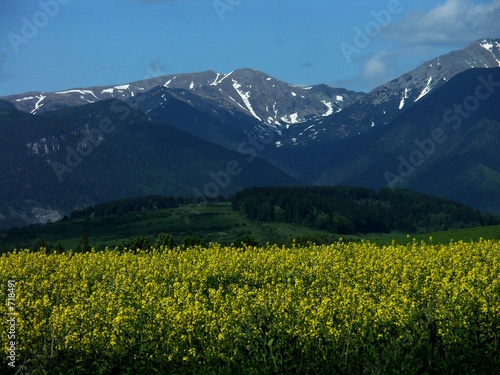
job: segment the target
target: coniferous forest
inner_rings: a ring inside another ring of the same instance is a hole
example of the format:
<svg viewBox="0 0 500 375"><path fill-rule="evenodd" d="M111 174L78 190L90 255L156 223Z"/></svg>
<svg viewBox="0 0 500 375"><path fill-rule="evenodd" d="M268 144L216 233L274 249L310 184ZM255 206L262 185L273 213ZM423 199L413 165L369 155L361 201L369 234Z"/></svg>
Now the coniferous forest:
<svg viewBox="0 0 500 375"><path fill-rule="evenodd" d="M404 189L396 189L384 188L377 190L358 187L289 187L285 188L251 188L235 194L232 198L232 208L241 211L252 220L301 224L342 234L401 231L414 233L453 229L473 226L494 225L498 222L498 218L463 205L444 199L438 198Z"/></svg>

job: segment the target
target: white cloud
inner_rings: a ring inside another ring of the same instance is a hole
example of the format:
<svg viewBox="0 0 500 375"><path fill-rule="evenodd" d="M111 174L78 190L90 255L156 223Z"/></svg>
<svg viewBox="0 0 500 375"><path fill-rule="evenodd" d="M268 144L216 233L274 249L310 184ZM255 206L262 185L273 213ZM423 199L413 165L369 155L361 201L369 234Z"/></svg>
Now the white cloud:
<svg viewBox="0 0 500 375"><path fill-rule="evenodd" d="M363 84L362 90L372 89L380 85L388 82L406 72L402 67L401 53L405 53L400 49L392 49L388 50L384 49L372 55L365 56L359 75L355 79Z"/></svg>
<svg viewBox="0 0 500 375"><path fill-rule="evenodd" d="M468 0L447 0L443 3L438 5L425 13L415 14L409 14L399 21L385 29L383 33L384 38L416 44L445 44L468 43L483 37L496 37L500 35L500 0L495 0L479 3Z"/></svg>
<svg viewBox="0 0 500 375"><path fill-rule="evenodd" d="M418 61L424 62L451 50L465 48L467 44L481 38L488 37L496 38L500 37L500 0L491 0L478 2L478 0L442 0L429 11L419 13L410 11L404 17L383 29L380 36L380 41L384 49L374 53L369 53L359 56L353 61L359 64L359 72L355 77L335 83L360 90L368 91L397 77L415 68L419 65Z"/></svg>
<svg viewBox="0 0 500 375"><path fill-rule="evenodd" d="M385 76L387 73L387 61L385 61L387 54L386 50L382 50L374 56L368 59L363 65L362 69L362 73L363 77L369 79L378 76Z"/></svg>
<svg viewBox="0 0 500 375"><path fill-rule="evenodd" d="M356 61L360 66L359 72L354 76L329 83L335 87L346 87L355 90L368 92L380 85L384 84L406 72L407 65L402 70L400 58L401 49L384 49L376 53L370 53L362 56Z"/></svg>

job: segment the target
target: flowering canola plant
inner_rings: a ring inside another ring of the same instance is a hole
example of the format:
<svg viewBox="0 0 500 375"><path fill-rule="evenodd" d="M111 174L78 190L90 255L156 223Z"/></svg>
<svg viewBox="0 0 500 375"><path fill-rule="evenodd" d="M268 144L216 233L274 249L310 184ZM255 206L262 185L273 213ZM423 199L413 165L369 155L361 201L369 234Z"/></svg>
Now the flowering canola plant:
<svg viewBox="0 0 500 375"><path fill-rule="evenodd" d="M499 333L500 329L500 242L484 240L477 242L452 242L447 245L418 242L380 247L369 242L345 243L341 241L327 246L223 247L215 243L206 248L153 249L135 252L106 251L83 253L52 253L21 251L0 256L0 289L2 331L0 335L4 355L0 367L2 374L8 370L8 282L15 279L16 293L16 366L20 373L170 373L245 374L278 373L380 374L385 373L488 373L500 367Z"/></svg>

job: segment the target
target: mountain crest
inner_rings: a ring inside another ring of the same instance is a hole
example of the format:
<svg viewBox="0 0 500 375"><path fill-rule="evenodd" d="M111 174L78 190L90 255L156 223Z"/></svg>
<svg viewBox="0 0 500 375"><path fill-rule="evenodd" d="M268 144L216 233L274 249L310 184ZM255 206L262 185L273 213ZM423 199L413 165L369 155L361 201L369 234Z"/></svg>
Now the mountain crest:
<svg viewBox="0 0 500 375"><path fill-rule="evenodd" d="M327 138L340 139L361 134L373 127L385 125L401 113L417 103L428 94L437 90L458 74L473 68L494 68L500 66L500 39L484 38L472 43L462 50L453 51L425 62L415 69L383 85L376 88L358 101L341 112L334 114L323 121L315 120L304 125L314 125L324 131L323 139Z"/></svg>
<svg viewBox="0 0 500 375"><path fill-rule="evenodd" d="M470 47L473 48L477 46L481 47L483 50L487 51L487 55L491 54L491 55L495 61L498 65L496 66L500 67L500 39L485 38L477 41ZM485 67L493 67L491 66L487 66L490 65L486 62Z"/></svg>
<svg viewBox="0 0 500 375"><path fill-rule="evenodd" d="M255 69L245 68L222 74L212 70L196 73L172 74L114 86L79 88L52 93L36 92L10 96L3 98L13 104L17 109L34 115L64 108L84 105L107 99L119 99L134 107L144 109L162 119L173 119L164 113L165 100L169 96L210 116L224 117L227 124L236 123L245 134L256 134L260 127L277 134L276 147L304 145L312 141L340 139L361 134L373 127L385 125L429 94L444 85L456 75L472 68L489 68L500 67L500 39L482 38L472 43L462 50L453 51L428 61L411 71L365 94L323 85L300 87L282 81ZM156 96L158 89L170 91Z"/></svg>
<svg viewBox="0 0 500 375"><path fill-rule="evenodd" d="M188 92L209 103L214 111L221 106L229 111L241 113L254 118L264 125L278 131L288 128L290 125L304 122L310 118L323 117L339 111L358 100L363 94L324 86L304 88L286 83L257 70L248 68L243 68L222 75L212 70L196 73L174 74L162 76L120 85L72 89L52 93L38 92L4 97L20 110L34 115L63 108L83 105L107 99L119 99L133 105L141 102L137 97L155 88L161 87L184 95ZM192 102L192 98L185 101Z"/></svg>

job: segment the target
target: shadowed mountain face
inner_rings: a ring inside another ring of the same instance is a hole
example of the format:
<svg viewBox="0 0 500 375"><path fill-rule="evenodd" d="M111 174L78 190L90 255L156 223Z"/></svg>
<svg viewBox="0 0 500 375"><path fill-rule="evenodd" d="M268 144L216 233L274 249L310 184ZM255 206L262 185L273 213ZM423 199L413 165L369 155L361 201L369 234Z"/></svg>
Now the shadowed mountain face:
<svg viewBox="0 0 500 375"><path fill-rule="evenodd" d="M314 176L310 174L307 178L321 184L350 184L374 187L389 186L400 186L455 200L486 211L500 212L500 157L497 149L500 144L500 113L498 105L500 101L500 68L492 69L472 69L458 75L441 87L435 90L387 125L370 130L361 136L331 145L331 155L317 168L321 171Z"/></svg>
<svg viewBox="0 0 500 375"><path fill-rule="evenodd" d="M2 150L0 158L0 227L56 220L78 207L121 198L154 194L195 196L212 198L220 194L226 195L245 187L289 184L296 184L295 180L256 156L258 152L247 143L244 154L231 151L188 134L168 125L151 120L141 112L133 109L119 101L102 101L95 104L50 112L37 116L26 115L10 107L10 111L2 111L5 102L0 102L0 146Z"/></svg>

